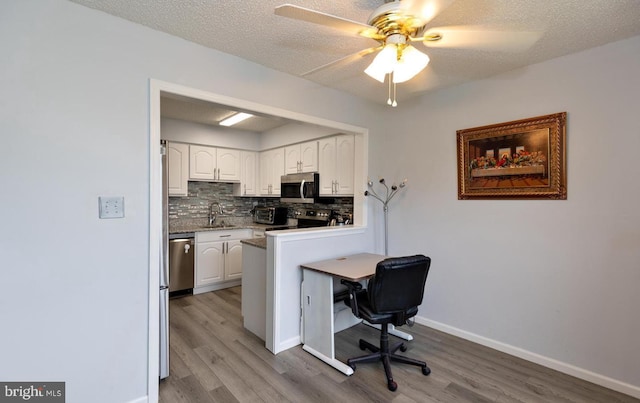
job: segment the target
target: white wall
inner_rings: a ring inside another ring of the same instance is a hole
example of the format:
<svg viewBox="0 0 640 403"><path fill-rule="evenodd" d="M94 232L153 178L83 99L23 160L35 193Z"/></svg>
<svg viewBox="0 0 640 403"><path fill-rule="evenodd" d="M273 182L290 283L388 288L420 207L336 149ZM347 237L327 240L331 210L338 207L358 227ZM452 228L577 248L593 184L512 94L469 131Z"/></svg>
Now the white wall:
<svg viewBox="0 0 640 403"><path fill-rule="evenodd" d="M262 150L284 146L291 144L327 136L330 135L337 134L341 131L332 128L296 123L290 123L290 124L265 132L261 137L261 148Z"/></svg>
<svg viewBox="0 0 640 403"><path fill-rule="evenodd" d="M3 325L0 334L0 380L7 381L66 381L67 402L127 402L147 395L147 355L149 228L149 79L152 78L301 113L367 127L376 119L377 107L330 89L319 89L304 80L281 74L67 1L59 0L9 0L0 2L0 127L3 155L0 159L0 186L2 190L0 253L2 257L0 311ZM98 197L104 194L125 196L125 219L98 220ZM312 88L314 96L305 96Z"/></svg>
<svg viewBox="0 0 640 403"><path fill-rule="evenodd" d="M0 254L2 258L0 308L3 325L0 335L0 380L66 380L68 402L129 401L146 395L149 171L148 80L153 78L370 129L370 174L397 180L409 177L409 187L393 201L390 211L390 254L424 253L434 258L421 317L554 360L640 387L640 351L635 340L640 332L640 320L635 310L640 304L638 210L634 207L640 194L636 150L640 149L638 110L640 41L639 37L420 98L391 110L327 89L320 89L308 83L63 0L9 0L0 2L0 131L4 152L0 162L0 184L2 191ZM455 130L567 110L568 114L568 201L456 201ZM97 196L124 195L126 219L98 220ZM381 229L379 203L369 203L377 208L375 227Z"/></svg>
<svg viewBox="0 0 640 403"><path fill-rule="evenodd" d="M193 144L197 144L257 151L260 150L260 134L252 132L229 129L222 130L214 126L175 119L163 118L161 121L161 138L165 140L183 142Z"/></svg>
<svg viewBox="0 0 640 403"><path fill-rule="evenodd" d="M209 125L168 118L163 118L161 124L161 137L166 140L239 149L258 151L289 145L340 133L338 129L302 123L292 123L261 133L224 128L222 129Z"/></svg>
<svg viewBox="0 0 640 403"><path fill-rule="evenodd" d="M640 166L637 155L640 146L640 74L640 37L634 38L508 73L501 76L445 90L397 107L396 117L370 137L370 174L394 179L409 178L408 188L390 205L390 254L425 253L433 258L424 304L419 313L424 322L522 355L577 374L640 396L640 351L638 347L640 294L640 211L637 206L640 195ZM528 200L457 200L456 130L565 111L568 115L567 136L568 201ZM376 202L378 222L383 216Z"/></svg>

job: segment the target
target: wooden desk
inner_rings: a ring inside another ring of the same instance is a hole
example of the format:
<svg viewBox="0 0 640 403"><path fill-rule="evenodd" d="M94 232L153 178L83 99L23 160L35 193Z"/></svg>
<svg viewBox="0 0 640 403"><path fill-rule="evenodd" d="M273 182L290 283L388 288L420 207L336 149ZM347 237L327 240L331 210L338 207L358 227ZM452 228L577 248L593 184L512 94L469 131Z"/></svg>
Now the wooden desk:
<svg viewBox="0 0 640 403"><path fill-rule="evenodd" d="M367 253L352 255L300 265L304 269L308 269L351 281L360 281L368 278L374 275L377 263L385 259L387 256Z"/></svg>
<svg viewBox="0 0 640 403"><path fill-rule="evenodd" d="M361 322L362 319L355 317L349 309L349 322L341 324L342 329L335 329L333 279L335 277L352 281L359 281L367 279L375 274L377 263L383 260L388 256L367 253L364 253L300 265L303 271L302 294L302 312L301 337L303 345L303 349L345 374L352 375L354 370L344 363L335 359L334 333L347 328ZM389 333L410 341L412 336L389 326ZM380 329L380 325L372 325L365 321L366 324Z"/></svg>
<svg viewBox="0 0 640 403"><path fill-rule="evenodd" d="M346 375L353 375L353 369L344 363L335 359L334 336L335 330L334 326L333 277L343 278L352 281L358 281L363 280L374 275L377 263L385 259L385 255L379 255L364 253L300 265L303 270L302 293L302 322L301 337L303 344L303 349ZM362 321L351 314L352 318L352 326Z"/></svg>

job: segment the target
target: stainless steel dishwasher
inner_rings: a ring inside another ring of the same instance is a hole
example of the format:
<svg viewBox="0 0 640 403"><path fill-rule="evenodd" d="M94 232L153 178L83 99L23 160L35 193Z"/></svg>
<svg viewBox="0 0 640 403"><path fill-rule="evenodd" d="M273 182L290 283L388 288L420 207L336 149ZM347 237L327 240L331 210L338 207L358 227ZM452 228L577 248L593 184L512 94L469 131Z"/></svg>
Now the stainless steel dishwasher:
<svg viewBox="0 0 640 403"><path fill-rule="evenodd" d="M194 241L194 234L191 233L187 234L174 234L170 236L169 243L169 292L192 290L194 286L194 258L195 254Z"/></svg>

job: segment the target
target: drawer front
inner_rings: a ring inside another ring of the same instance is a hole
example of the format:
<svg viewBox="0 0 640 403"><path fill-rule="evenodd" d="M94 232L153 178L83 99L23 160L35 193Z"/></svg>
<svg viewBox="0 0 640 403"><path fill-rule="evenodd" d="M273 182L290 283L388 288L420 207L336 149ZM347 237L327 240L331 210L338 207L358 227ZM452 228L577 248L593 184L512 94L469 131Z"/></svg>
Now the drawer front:
<svg viewBox="0 0 640 403"><path fill-rule="evenodd" d="M196 242L201 242L222 241L229 240L246 239L252 237L252 230L248 229L238 229L234 230L225 230L205 231L196 233Z"/></svg>

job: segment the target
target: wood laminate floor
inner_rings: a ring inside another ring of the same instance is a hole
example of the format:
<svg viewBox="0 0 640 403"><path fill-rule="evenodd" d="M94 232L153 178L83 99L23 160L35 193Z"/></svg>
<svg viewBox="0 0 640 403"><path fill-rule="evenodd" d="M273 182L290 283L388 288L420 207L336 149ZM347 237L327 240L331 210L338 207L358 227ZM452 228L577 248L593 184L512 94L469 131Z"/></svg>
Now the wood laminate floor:
<svg viewBox="0 0 640 403"><path fill-rule="evenodd" d="M414 336L405 355L426 361L433 372L428 376L422 375L420 368L392 363L393 374L399 388L395 393L387 389L381 363L359 364L354 375L347 377L304 351L298 346L274 356L266 349L262 340L243 328L241 313L241 286L213 292L170 300L170 377L160 382L160 403L196 402L315 402L322 403L345 402L570 402L610 402L639 403L639 400L453 336L419 325L401 328ZM363 337L376 345L380 332L365 325L358 325L336 334L336 357L341 360L364 354L358 347L358 339Z"/></svg>

